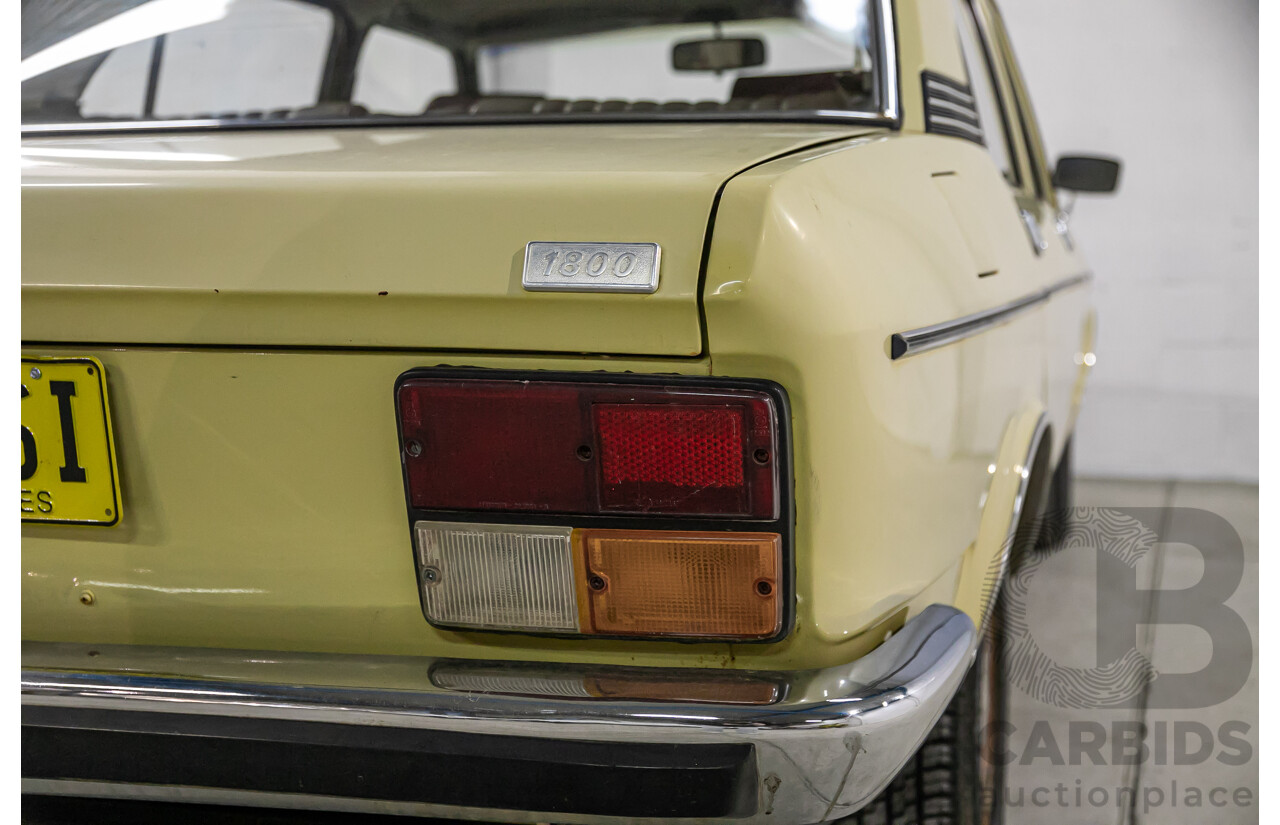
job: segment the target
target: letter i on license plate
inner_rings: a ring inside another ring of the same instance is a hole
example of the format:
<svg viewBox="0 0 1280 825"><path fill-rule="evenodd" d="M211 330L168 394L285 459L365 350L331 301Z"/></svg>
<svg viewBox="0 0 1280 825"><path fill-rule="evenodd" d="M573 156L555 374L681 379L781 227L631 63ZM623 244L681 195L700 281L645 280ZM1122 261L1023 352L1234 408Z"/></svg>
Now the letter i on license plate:
<svg viewBox="0 0 1280 825"><path fill-rule="evenodd" d="M107 387L102 363L91 357L22 357L22 375L22 486L21 519L25 522L110 526L118 523L121 515L121 496L108 403Z"/></svg>

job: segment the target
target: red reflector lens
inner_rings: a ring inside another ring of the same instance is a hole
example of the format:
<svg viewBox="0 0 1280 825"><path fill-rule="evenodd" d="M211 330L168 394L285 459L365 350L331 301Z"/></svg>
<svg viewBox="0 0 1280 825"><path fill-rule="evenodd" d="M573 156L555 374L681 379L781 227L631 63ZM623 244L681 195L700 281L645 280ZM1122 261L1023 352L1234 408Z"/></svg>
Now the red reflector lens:
<svg viewBox="0 0 1280 825"><path fill-rule="evenodd" d="M658 512L675 515L699 515L772 519L777 517L776 411L772 397L762 391L676 386L508 380L414 378L403 382L398 392L403 452L411 506L428 510L469 510L582 514Z"/></svg>
<svg viewBox="0 0 1280 825"><path fill-rule="evenodd" d="M601 448L601 464L605 483L654 482L686 487L741 487L744 481L743 411L741 407L706 407L659 405L599 404L593 409Z"/></svg>

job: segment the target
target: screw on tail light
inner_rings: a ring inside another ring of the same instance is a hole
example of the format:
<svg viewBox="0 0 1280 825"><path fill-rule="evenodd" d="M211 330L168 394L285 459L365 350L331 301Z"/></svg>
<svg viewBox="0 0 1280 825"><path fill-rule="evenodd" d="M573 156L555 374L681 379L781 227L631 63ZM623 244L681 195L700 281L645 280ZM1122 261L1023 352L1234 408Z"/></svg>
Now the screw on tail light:
<svg viewBox="0 0 1280 825"><path fill-rule="evenodd" d="M786 394L771 382L680 376L514 372L439 368L406 372L396 385L400 451L423 613L432 624L451 629L639 639L777 641L790 630L794 601L789 424Z"/></svg>

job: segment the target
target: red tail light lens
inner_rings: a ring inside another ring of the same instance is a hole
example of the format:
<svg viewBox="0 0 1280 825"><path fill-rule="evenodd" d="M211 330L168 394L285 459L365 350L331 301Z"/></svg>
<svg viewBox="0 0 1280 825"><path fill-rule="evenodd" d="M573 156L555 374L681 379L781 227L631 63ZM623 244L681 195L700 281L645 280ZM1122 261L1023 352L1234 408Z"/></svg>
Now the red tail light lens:
<svg viewBox="0 0 1280 825"><path fill-rule="evenodd" d="M683 487L739 487L743 485L744 422L741 408L723 407L622 404L596 404L593 409L597 433L602 452L600 463L606 484L659 483Z"/></svg>
<svg viewBox="0 0 1280 825"><path fill-rule="evenodd" d="M594 514L653 513L762 519L778 518L777 409L769 393L754 390L576 382L410 378L398 390L403 452L411 506L421 509Z"/></svg>
<svg viewBox="0 0 1280 825"><path fill-rule="evenodd" d="M412 506L424 509L547 512L582 512L590 468L578 455L584 439L573 428L564 425L579 418L580 400L572 388L532 385L526 382L455 382L415 381L403 384L399 392L404 454Z"/></svg>

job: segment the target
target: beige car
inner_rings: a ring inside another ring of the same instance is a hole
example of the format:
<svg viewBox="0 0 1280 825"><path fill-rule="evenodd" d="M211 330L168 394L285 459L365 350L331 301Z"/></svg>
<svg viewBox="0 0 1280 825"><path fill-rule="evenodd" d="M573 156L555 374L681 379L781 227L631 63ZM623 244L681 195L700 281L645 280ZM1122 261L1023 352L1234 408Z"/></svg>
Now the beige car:
<svg viewBox="0 0 1280 825"><path fill-rule="evenodd" d="M1067 506L1070 440L1093 350L1092 277L1070 234L1068 193L1114 190L1119 164L1097 157L1062 158L1051 174L1002 22L990 0L123 0L23 4L22 623L24 792L523 822L996 822L1002 781L989 734L1002 716L1000 580L1035 540L1040 512Z"/></svg>

